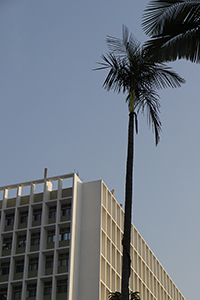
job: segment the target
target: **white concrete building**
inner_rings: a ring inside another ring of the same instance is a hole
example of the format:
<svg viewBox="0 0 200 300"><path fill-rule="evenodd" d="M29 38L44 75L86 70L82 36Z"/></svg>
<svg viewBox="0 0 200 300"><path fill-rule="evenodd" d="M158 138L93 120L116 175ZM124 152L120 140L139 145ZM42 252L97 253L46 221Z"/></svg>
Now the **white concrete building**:
<svg viewBox="0 0 200 300"><path fill-rule="evenodd" d="M123 223L124 211L102 180L91 182L82 183L76 174L68 174L0 188L0 300L11 299L34 300L107 300L109 291L119 291L121 282L121 270ZM132 259L130 287L134 292L139 290L142 300L186 300L183 296L139 233L133 225L132 227L131 258Z"/></svg>

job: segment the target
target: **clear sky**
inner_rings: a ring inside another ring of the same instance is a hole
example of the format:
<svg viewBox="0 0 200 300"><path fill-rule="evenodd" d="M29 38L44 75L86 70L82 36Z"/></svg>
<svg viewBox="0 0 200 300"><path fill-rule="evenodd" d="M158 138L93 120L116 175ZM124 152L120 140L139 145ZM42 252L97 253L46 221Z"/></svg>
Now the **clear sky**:
<svg viewBox="0 0 200 300"><path fill-rule="evenodd" d="M42 178L44 168L48 167L48 177L78 171L83 182L102 178L110 189L115 189L115 196L120 203L124 203L124 187L128 114L124 96L105 91L101 86L107 73L103 71L99 72L92 71L101 55L108 51L105 41L106 35L121 37L122 24L126 25L133 34L143 43L147 38L141 28L141 16L149 0L120 1L116 0L86 1L50 0L0 0L0 138L1 142L0 153L1 162L0 175L0 186ZM187 83L179 89L173 90L168 89L160 92L161 102L161 117L163 128L159 145L155 147L154 136L146 123L146 116L139 117L139 134L135 139L134 190L133 222L187 300L199 297L200 268L200 216L200 153L199 90L200 66L184 61L173 63L174 69L186 79Z"/></svg>

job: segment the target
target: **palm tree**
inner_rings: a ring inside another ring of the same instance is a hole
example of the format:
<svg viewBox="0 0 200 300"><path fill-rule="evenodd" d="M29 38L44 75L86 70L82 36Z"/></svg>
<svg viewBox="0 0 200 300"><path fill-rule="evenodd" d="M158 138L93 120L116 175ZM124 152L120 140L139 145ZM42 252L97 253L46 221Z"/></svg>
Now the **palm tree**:
<svg viewBox="0 0 200 300"><path fill-rule="evenodd" d="M98 63L100 66L94 70L108 69L109 72L102 86L107 90L112 90L119 93L121 92L126 94L126 102L128 103L129 111L128 142L126 172L125 201L124 232L122 244L123 244L122 279L122 285L121 300L128 300L129 296L130 258L130 245L131 223L132 201L132 185L133 163L134 119L135 121L137 133L137 114L140 112L144 113L146 109L148 122L152 127L152 128L155 133L155 141L157 146L159 139L159 135L161 128L161 122L159 116L159 112L160 106L159 101L159 97L155 90L167 87L179 87L185 80L163 64L155 63L148 55L149 52L144 49L135 39L132 34L129 36L128 29L123 25L123 40L108 36L106 41L110 52L106 55L102 55L102 60L104 61Z"/></svg>
<svg viewBox="0 0 200 300"><path fill-rule="evenodd" d="M114 293L109 293L108 299L111 300L121 300L121 293L119 292L112 292ZM141 300L140 295L139 297L139 292L131 292L130 295L130 300Z"/></svg>
<svg viewBox="0 0 200 300"><path fill-rule="evenodd" d="M151 49L158 60L163 61L175 61L173 60L184 58L193 62L200 62L200 0L165 0L167 1L159 0L152 0L148 5L145 11L144 11L142 24L144 31L152 38L145 44Z"/></svg>

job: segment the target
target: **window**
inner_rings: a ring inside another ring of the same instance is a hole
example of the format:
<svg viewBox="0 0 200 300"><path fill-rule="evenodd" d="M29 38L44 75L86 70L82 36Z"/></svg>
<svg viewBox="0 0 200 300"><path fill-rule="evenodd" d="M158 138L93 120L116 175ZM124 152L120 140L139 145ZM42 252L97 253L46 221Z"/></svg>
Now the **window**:
<svg viewBox="0 0 200 300"><path fill-rule="evenodd" d="M33 211L32 221L41 221L42 217L42 209L37 209Z"/></svg>
<svg viewBox="0 0 200 300"><path fill-rule="evenodd" d="M51 281L49 282L45 282L44 285L44 295L50 295L52 292L52 282Z"/></svg>
<svg viewBox="0 0 200 300"><path fill-rule="evenodd" d="M32 233L31 236L31 246L35 245L39 245L40 243L40 233L39 232L37 233Z"/></svg>
<svg viewBox="0 0 200 300"><path fill-rule="evenodd" d="M12 247L12 237L7 237L9 238L4 238L3 241L2 250L10 250Z"/></svg>
<svg viewBox="0 0 200 300"><path fill-rule="evenodd" d="M18 292L14 292L14 299L21 299L22 297L22 291L16 291Z"/></svg>
<svg viewBox="0 0 200 300"><path fill-rule="evenodd" d="M57 283L57 293L66 293L67 291L67 282L69 281L65 280L58 280Z"/></svg>
<svg viewBox="0 0 200 300"><path fill-rule="evenodd" d="M17 286L19 287L14 287L14 299L22 299L22 286Z"/></svg>
<svg viewBox="0 0 200 300"><path fill-rule="evenodd" d="M29 259L29 266L28 270L30 271L34 271L38 270L38 258L31 258L33 259Z"/></svg>
<svg viewBox="0 0 200 300"><path fill-rule="evenodd" d="M46 269L49 268L53 268L53 255L51 256L47 256L46 259L46 267L45 265Z"/></svg>
<svg viewBox="0 0 200 300"><path fill-rule="evenodd" d="M20 261L16 261L16 273L22 273L24 270L24 260L18 260Z"/></svg>
<svg viewBox="0 0 200 300"><path fill-rule="evenodd" d="M9 274L10 264L10 262L3 262L5 263L1 263L0 274L1 275L5 275Z"/></svg>
<svg viewBox="0 0 200 300"><path fill-rule="evenodd" d="M58 262L58 266L68 266L68 260L69 258L68 253L63 253L65 254L59 254Z"/></svg>
<svg viewBox="0 0 200 300"><path fill-rule="evenodd" d="M1 288L0 291L0 300L4 300L7 299L7 288Z"/></svg>
<svg viewBox="0 0 200 300"><path fill-rule="evenodd" d="M47 236L47 243L50 243L55 242L55 230L51 230L53 231L48 231Z"/></svg>
<svg viewBox="0 0 200 300"><path fill-rule="evenodd" d="M6 214L5 222L5 226L9 226L14 224L14 213L10 214Z"/></svg>
<svg viewBox="0 0 200 300"><path fill-rule="evenodd" d="M67 216L71 215L71 204L63 204L61 207L61 218L63 216Z"/></svg>
<svg viewBox="0 0 200 300"><path fill-rule="evenodd" d="M49 218L56 218L56 206L52 207L49 207Z"/></svg>
<svg viewBox="0 0 200 300"><path fill-rule="evenodd" d="M70 228L62 228L61 230L60 228L59 241L63 241L70 240Z"/></svg>
<svg viewBox="0 0 200 300"><path fill-rule="evenodd" d="M28 223L28 211L24 211L26 212L21 212L20 215L20 223Z"/></svg>
<svg viewBox="0 0 200 300"><path fill-rule="evenodd" d="M27 290L26 295L27 299L29 297L35 297L36 295L36 284L31 284L27 286Z"/></svg>
<svg viewBox="0 0 200 300"><path fill-rule="evenodd" d="M26 235L21 235L23 236L18 236L18 248L22 248L26 246Z"/></svg>

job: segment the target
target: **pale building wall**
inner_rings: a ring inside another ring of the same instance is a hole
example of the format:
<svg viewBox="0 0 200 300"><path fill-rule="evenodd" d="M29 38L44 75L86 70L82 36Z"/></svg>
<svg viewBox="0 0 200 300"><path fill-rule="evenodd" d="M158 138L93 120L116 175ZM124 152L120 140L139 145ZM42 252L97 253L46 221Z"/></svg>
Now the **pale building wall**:
<svg viewBox="0 0 200 300"><path fill-rule="evenodd" d="M108 299L108 293L111 291L120 291L121 285L122 253L122 243L123 233L124 211L104 183L102 183L101 232L101 254L100 295L100 300ZM133 224L132 225L130 257L131 255L131 264L130 289L133 291L139 291L142 300L185 300L184 296L181 293L166 271L156 257Z"/></svg>
<svg viewBox="0 0 200 300"><path fill-rule="evenodd" d="M100 272L99 268L100 254L100 222L101 200L101 181L94 181L96 182L82 183L82 202L81 225L81 245L80 266L79 270L80 274L79 279L79 296L76 300L80 299L80 294L82 299L92 300L95 299L99 299L99 280Z"/></svg>

